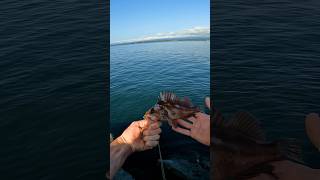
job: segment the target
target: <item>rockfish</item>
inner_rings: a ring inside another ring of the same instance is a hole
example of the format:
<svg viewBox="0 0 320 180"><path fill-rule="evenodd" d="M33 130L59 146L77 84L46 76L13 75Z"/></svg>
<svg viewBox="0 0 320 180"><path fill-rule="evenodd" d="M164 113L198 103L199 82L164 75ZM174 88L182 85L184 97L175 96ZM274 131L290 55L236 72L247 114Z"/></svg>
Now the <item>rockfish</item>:
<svg viewBox="0 0 320 180"><path fill-rule="evenodd" d="M170 126L172 126L176 127L177 125L176 120L179 119L185 119L195 115L195 113L200 112L200 109L192 104L189 98L184 97L186 98L180 99L178 96L171 92L161 92L157 102L152 108L148 110L146 114L150 114L152 119L155 117L161 121L166 121L168 122Z"/></svg>
<svg viewBox="0 0 320 180"><path fill-rule="evenodd" d="M278 178L273 172L274 167L269 162L284 160L286 159L301 162L299 155L299 147L294 139L290 139L271 142L267 141L258 121L249 113L243 112L236 113L234 117L229 121L224 121L220 113L218 112L214 112L214 116L211 123L211 154L213 151L213 156L211 156L212 167L211 176L214 180L237 179L248 179L257 176L262 173L268 174L272 176L276 179Z"/></svg>

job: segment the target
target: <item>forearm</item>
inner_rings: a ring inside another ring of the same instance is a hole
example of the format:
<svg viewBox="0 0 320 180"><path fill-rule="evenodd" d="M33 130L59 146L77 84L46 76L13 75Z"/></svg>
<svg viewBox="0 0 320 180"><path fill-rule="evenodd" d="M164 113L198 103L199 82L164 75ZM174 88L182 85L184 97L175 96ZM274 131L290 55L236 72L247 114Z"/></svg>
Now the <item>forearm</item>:
<svg viewBox="0 0 320 180"><path fill-rule="evenodd" d="M133 153L131 146L123 142L123 141L119 136L117 139L113 141L110 145L110 167L109 174L107 174L108 178L112 179L116 173L122 166L129 155Z"/></svg>

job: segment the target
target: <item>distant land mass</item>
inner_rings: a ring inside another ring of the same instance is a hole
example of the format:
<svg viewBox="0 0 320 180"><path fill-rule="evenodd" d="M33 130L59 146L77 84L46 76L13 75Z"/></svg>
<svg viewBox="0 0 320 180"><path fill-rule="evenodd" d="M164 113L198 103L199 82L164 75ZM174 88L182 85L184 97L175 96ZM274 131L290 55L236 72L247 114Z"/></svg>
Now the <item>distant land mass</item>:
<svg viewBox="0 0 320 180"><path fill-rule="evenodd" d="M168 38L150 39L144 40L128 41L112 43L111 42L110 46L127 45L132 44L149 43L160 42L180 41L206 41L210 40L209 34L208 36L197 36L179 37Z"/></svg>

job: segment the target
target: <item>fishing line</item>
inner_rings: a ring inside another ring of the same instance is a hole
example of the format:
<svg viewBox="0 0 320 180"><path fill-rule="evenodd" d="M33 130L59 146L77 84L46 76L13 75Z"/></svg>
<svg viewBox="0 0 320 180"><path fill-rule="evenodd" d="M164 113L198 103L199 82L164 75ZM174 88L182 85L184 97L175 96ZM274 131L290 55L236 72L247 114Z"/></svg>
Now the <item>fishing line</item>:
<svg viewBox="0 0 320 180"><path fill-rule="evenodd" d="M160 143L159 141L158 145L158 149L160 160L161 167L162 179L165 180L166 180L164 168L162 156L161 152Z"/></svg>

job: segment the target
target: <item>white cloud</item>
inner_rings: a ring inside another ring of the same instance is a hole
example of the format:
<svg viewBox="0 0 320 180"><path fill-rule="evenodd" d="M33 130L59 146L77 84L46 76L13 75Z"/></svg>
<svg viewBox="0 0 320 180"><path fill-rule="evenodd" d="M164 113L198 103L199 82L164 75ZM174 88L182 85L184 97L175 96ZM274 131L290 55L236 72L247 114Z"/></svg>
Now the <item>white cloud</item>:
<svg viewBox="0 0 320 180"><path fill-rule="evenodd" d="M161 40L172 39L191 38L209 38L210 32L210 31L209 27L194 27L192 28L183 30L175 32L172 32L158 33L154 35L147 36L135 39L128 40L124 41L120 41L112 43L113 44L133 43L138 42L144 42Z"/></svg>

